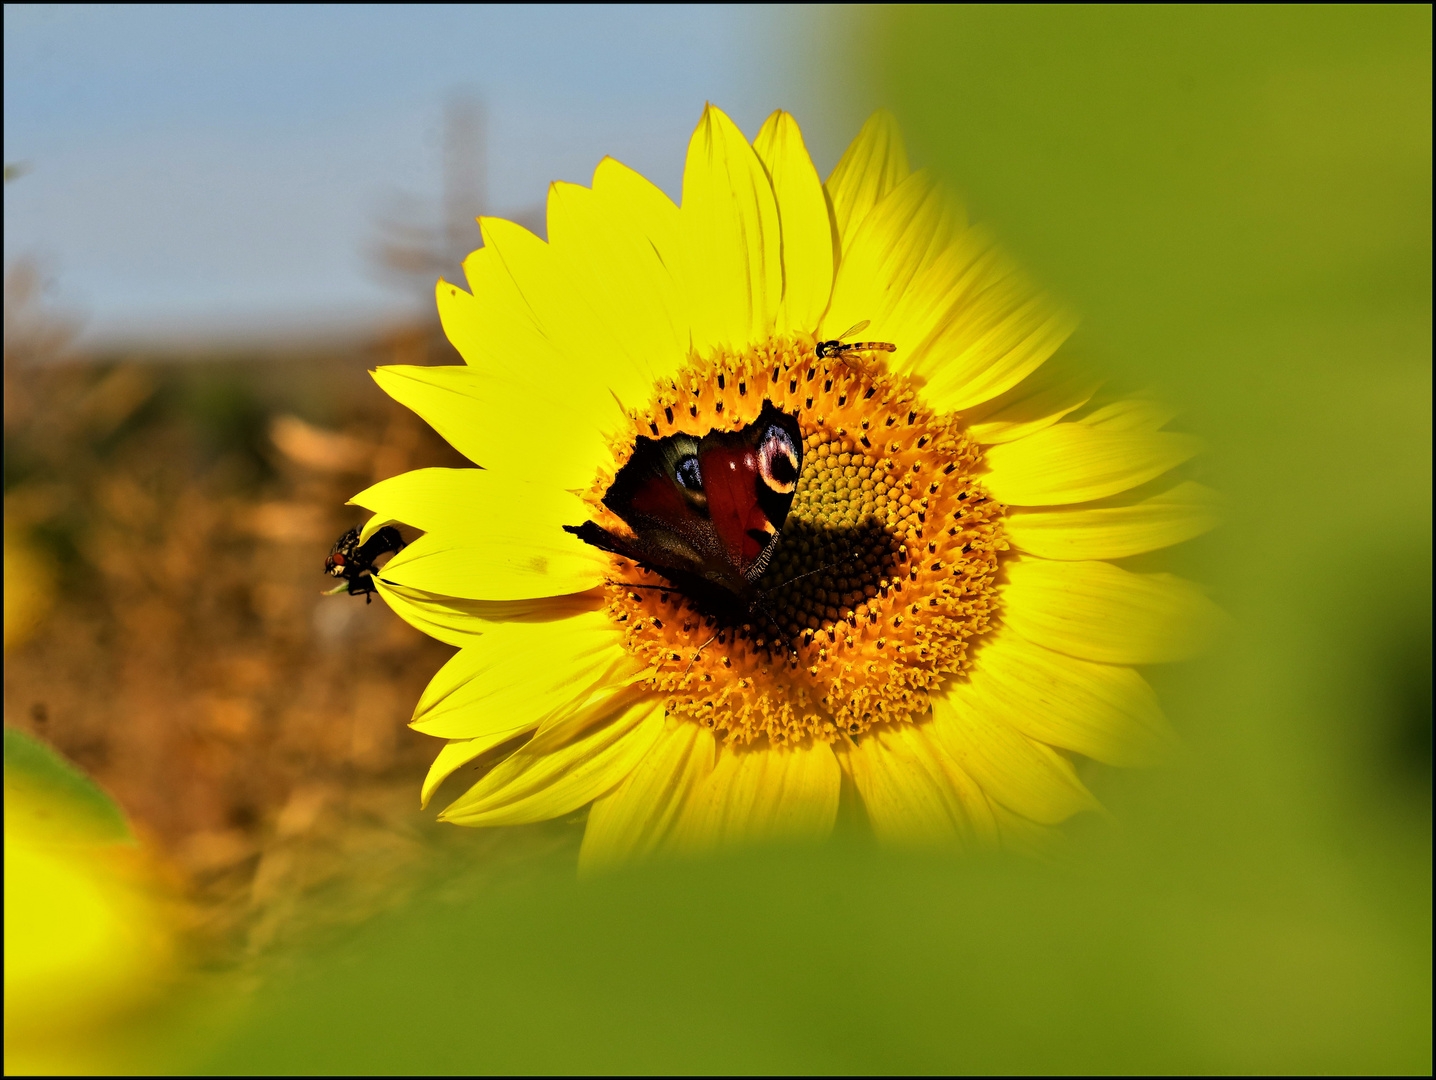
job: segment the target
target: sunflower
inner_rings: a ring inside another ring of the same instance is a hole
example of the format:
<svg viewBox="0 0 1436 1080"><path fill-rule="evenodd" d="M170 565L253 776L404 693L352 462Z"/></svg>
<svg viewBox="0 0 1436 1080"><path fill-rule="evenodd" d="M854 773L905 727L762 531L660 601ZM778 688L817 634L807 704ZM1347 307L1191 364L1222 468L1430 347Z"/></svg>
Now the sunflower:
<svg viewBox="0 0 1436 1080"><path fill-rule="evenodd" d="M1082 760L1127 766L1159 761L1173 741L1152 690L1133 667L1189 655L1214 625L1215 609L1191 583L1111 562L1176 543L1213 525L1209 490L1163 477L1199 450L1193 437L1162 430L1171 414L1143 398L1092 404L1099 385L1057 354L1073 321L1033 287L930 174L911 171L894 118L874 114L823 183L791 115L774 112L751 144L724 113L709 105L688 147L680 206L620 162L603 159L589 187L555 182L548 193L548 242L505 220L481 218L484 245L463 263L470 290L439 281L438 312L464 366L378 368L378 385L428 423L478 468L416 470L379 483L351 500L374 513L360 539L396 522L423 532L376 575L376 589L404 620L458 649L418 700L411 726L446 741L421 788L424 804L447 777L469 765L482 775L440 818L473 827L538 822L589 808L579 863L585 867L748 842L823 838L847 806L883 841L976 848L1041 846L1061 821L1098 805L1078 775ZM583 543L573 527L587 521L620 536L626 528L603 498L640 441L741 431L769 407L796 419L791 508L770 542L747 612L717 614L659 568Z"/></svg>

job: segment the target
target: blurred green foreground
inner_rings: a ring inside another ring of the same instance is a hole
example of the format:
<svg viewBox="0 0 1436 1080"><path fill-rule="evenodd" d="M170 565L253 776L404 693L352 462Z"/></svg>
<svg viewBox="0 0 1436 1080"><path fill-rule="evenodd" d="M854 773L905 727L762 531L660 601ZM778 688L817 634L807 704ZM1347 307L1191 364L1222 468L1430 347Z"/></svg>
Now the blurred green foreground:
<svg viewBox="0 0 1436 1080"><path fill-rule="evenodd" d="M184 1013L165 1017L143 1066L235 1073L540 1072L1431 1072L1430 204L1430 8L1395 8L915 8L867 12L853 29L853 49L878 69L877 98L900 113L916 160L943 169L1028 266L1086 317L1073 349L1125 387L1154 387L1210 445L1200 478L1228 495L1227 526L1158 565L1204 582L1233 617L1224 643L1202 662L1151 673L1188 752L1168 769L1091 777L1114 820L1078 822L1070 855L1057 866L879 852L853 836L817 852L770 851L576 882L571 848L501 876L450 860L416 898L370 922L204 981ZM553 829L513 832L518 846Z"/></svg>
<svg viewBox="0 0 1436 1080"><path fill-rule="evenodd" d="M680 871L649 871L581 887L556 870L550 879L474 898L458 886L373 927L291 976L211 1067L224 1072L770 1072L825 1073L948 1072L1415 1071L1421 1068L1428 964L1414 949L1422 916L1359 886L1290 881L1213 881L1195 867L1123 859L1075 873L893 856L843 847L819 853L774 853Z"/></svg>

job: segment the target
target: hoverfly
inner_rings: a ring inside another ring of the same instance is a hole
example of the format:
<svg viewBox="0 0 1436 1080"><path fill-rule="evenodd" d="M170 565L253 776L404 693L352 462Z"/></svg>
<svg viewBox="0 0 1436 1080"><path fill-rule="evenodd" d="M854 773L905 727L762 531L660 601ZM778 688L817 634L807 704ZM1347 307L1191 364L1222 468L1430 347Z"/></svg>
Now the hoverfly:
<svg viewBox="0 0 1436 1080"><path fill-rule="evenodd" d="M816 355L818 359L836 358L843 359L848 353L873 351L896 352L896 345L892 343L874 341L864 342L844 343L844 339L861 332L869 326L871 320L862 320L834 339L818 343L816 347Z"/></svg>

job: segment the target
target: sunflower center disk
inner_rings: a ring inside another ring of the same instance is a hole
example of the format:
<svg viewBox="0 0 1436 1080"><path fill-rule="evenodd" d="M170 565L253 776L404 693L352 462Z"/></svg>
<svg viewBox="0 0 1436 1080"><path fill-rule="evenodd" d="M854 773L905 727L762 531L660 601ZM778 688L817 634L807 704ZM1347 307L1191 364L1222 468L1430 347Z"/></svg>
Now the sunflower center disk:
<svg viewBox="0 0 1436 1080"><path fill-rule="evenodd" d="M985 631L995 618L998 552L1005 549L1001 507L973 477L981 454L953 417L927 409L907 380L889 373L869 356L817 360L811 338L693 361L677 379L659 385L653 403L632 415L633 428L614 437L615 473L641 434L652 437L740 428L756 417L765 399L798 418L804 439L801 478L772 560L757 586L762 600L745 620L725 620L699 610L677 591L627 588L624 583L662 586L664 578L617 558L608 611L624 626L626 648L653 666L652 685L669 695L668 712L700 722L731 741L747 743L764 736L777 745L812 737L825 741L864 731L874 723L914 719L928 709L928 693L967 665L969 640ZM598 521L623 529L600 502L614 473L600 474L587 496Z"/></svg>

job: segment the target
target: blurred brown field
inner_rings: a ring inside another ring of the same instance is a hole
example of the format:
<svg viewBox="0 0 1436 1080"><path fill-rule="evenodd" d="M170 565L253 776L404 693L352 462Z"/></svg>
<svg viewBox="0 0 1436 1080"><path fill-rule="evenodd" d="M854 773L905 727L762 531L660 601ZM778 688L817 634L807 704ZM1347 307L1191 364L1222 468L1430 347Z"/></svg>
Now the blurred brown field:
<svg viewBox="0 0 1436 1080"><path fill-rule="evenodd" d="M42 307L36 271L22 264L7 279L5 339L6 723L45 740L81 766L118 800L192 905L198 939L219 958L256 952L311 929L300 910L357 920L403 896L407 870L436 842L491 848L498 834L443 828L417 809L418 784L438 744L405 728L414 700L451 650L402 623L384 604L330 595L322 564L335 537L364 518L345 499L376 480L416 467L464 464L426 425L378 392L365 371L379 363L455 363L437 327L399 327L370 341L310 342L292 349L214 351L204 354L81 355L71 349L69 327ZM555 844L570 839L561 827L547 833Z"/></svg>

